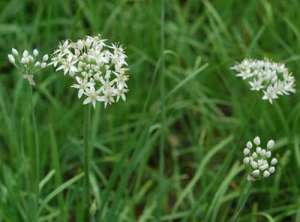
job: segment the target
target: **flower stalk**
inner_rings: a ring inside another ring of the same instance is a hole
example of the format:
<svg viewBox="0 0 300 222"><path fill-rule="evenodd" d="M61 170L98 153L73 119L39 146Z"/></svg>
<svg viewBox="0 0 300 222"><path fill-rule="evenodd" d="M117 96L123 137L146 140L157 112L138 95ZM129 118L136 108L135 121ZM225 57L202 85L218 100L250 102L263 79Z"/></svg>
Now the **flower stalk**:
<svg viewBox="0 0 300 222"><path fill-rule="evenodd" d="M242 193L240 194L240 198L239 198L235 213L234 214L231 221L234 222L236 222L238 219L241 212L244 208L249 197L251 192L252 182L253 181L245 180L245 184L242 185Z"/></svg>
<svg viewBox="0 0 300 222"><path fill-rule="evenodd" d="M34 217L36 220L37 222L38 218L38 214L39 196L40 196L39 191L40 171L40 159L39 161L40 156L40 152L38 134L36 120L35 110L34 109L33 94L33 90L32 86L30 86L31 114L31 119L33 128L34 144L35 149L34 150L34 154L32 157L32 161L34 169L34 179L33 177L34 185L34 209L35 209L34 213Z"/></svg>
<svg viewBox="0 0 300 222"><path fill-rule="evenodd" d="M37 49L31 51L25 50L21 53L16 49L12 47L11 54L8 54L8 58L9 62L13 64L17 69L24 79L27 80L30 86L30 102L31 122L33 129L34 150L29 149L30 163L33 169L33 173L31 174L33 183L32 190L33 191L29 190L33 193L33 210L31 215L30 213L31 221L38 221L39 196L40 168L40 151L35 111L34 107L33 94L33 88L36 84L34 79L35 75L48 66L48 62L49 56L46 54L42 55Z"/></svg>
<svg viewBox="0 0 300 222"><path fill-rule="evenodd" d="M86 206L85 209L85 213L87 218L89 217L90 199L90 173L91 153L91 139L90 135L91 135L90 131L91 119L91 106L87 106L85 110L84 132L84 176L85 174L84 181L84 198Z"/></svg>

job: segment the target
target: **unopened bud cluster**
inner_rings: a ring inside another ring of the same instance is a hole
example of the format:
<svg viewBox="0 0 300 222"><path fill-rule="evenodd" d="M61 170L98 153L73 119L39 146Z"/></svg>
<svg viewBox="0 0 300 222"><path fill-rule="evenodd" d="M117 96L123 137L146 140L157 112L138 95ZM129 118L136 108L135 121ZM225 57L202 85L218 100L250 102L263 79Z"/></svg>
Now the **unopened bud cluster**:
<svg viewBox="0 0 300 222"><path fill-rule="evenodd" d="M34 74L38 73L41 69L43 69L47 67L48 63L47 64L49 57L47 54L43 55L40 55L39 50L35 49L31 52L25 49L22 53L18 53L20 52L14 48L13 48L10 55L9 53L8 56L8 60L19 69L25 79L28 80L29 84L34 86L35 84L34 78Z"/></svg>
<svg viewBox="0 0 300 222"><path fill-rule="evenodd" d="M274 174L276 169L277 159L272 157L272 150L275 144L274 140L270 140L267 142L267 146L265 149L261 147L261 142L259 137L258 136L254 138L253 142L249 141L247 142L246 146L243 151L244 157L243 161L249 170L249 173L247 179L250 180L256 180L268 177L273 174Z"/></svg>

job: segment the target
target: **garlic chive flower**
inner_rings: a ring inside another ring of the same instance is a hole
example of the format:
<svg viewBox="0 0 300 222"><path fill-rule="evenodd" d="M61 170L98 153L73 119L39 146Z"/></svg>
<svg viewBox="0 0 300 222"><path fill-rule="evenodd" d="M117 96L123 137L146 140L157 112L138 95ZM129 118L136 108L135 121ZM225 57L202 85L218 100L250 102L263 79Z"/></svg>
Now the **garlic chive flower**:
<svg viewBox="0 0 300 222"><path fill-rule="evenodd" d="M256 180L268 177L273 174L275 173L276 167L275 169L277 162L278 162L276 158L272 158L272 150L275 144L274 140L269 140L267 143L267 148L265 149L261 147L261 142L259 137L258 136L254 138L253 142L251 141L246 142L246 146L243 151L244 157L243 162L247 168L248 168L249 172L247 179L250 180Z"/></svg>
<svg viewBox="0 0 300 222"><path fill-rule="evenodd" d="M285 65L286 64L271 62L273 61L265 60L245 59L240 63L231 67L231 69L237 72L236 76L240 77L244 80L247 80L250 86L250 89L254 91L261 91L263 94L262 99L267 100L271 103L280 96L284 95L288 95L295 92L295 80L292 74L288 70Z"/></svg>
<svg viewBox="0 0 300 222"><path fill-rule="evenodd" d="M33 50L32 53L27 50L24 50L21 54L17 49L13 48L11 54L8 54L8 58L9 62L16 66L18 70L22 73L24 79L28 81L30 85L35 86L34 75L37 73L42 69L46 68L48 65L48 61L49 57L47 54L43 55L40 55L39 51L36 49Z"/></svg>
<svg viewBox="0 0 300 222"><path fill-rule="evenodd" d="M123 48L116 44L109 44L107 40L104 39L99 35L93 37L89 36L86 37L73 42L73 41L66 40L59 44L58 48L54 51L50 64L56 68L56 72L62 70L64 74L69 76L74 80L74 84L70 87L78 89L78 97L83 99L83 104L91 104L95 107L97 102L103 102L105 107L119 101L120 98L125 101L126 97L125 95L128 91L127 80L128 82L128 66L126 60L127 57Z"/></svg>

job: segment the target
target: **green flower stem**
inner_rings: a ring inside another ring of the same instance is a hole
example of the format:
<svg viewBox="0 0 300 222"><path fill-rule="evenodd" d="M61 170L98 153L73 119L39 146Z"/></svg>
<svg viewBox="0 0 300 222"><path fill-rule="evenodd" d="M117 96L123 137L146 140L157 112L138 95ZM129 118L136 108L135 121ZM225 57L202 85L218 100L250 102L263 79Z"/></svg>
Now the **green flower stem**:
<svg viewBox="0 0 300 222"><path fill-rule="evenodd" d="M89 218L90 198L90 162L91 156L90 137L91 113L91 106L88 106L87 110L86 108L85 111L85 120L84 127L85 125L84 132L84 171L85 175L84 180L85 178L85 183L84 188L85 186L84 194L85 202L86 206L85 213L86 218Z"/></svg>
<svg viewBox="0 0 300 222"><path fill-rule="evenodd" d="M34 221L38 221L38 213L39 195L39 191L40 171L40 159L39 161L40 155L39 142L38 137L38 133L36 121L36 117L34 108L33 95L33 89L31 85L30 89L31 111L31 118L34 134L34 144L35 148L34 150L34 154L31 161L32 161L34 170L34 202Z"/></svg>
<svg viewBox="0 0 300 222"><path fill-rule="evenodd" d="M252 181L245 180L245 181L242 185L242 192L241 192L237 207L235 212L234 216L233 216L231 221L234 222L238 221L239 217L239 216L241 212L244 208L247 201L250 195L251 191Z"/></svg>

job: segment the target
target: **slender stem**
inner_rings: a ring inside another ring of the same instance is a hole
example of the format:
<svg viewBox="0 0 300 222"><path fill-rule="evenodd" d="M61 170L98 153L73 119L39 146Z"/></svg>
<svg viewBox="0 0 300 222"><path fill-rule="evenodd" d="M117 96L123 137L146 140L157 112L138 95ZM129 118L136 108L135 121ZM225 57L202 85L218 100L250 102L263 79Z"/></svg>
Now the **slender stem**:
<svg viewBox="0 0 300 222"><path fill-rule="evenodd" d="M162 208L162 200L164 189L164 180L165 162L165 158L164 153L165 145L166 123L166 119L165 98L165 79L164 75L165 69L165 60L164 56L165 44L165 0L161 0L161 22L160 37L161 45L160 43L161 63L160 81L161 113L161 127L162 125L161 132L160 140L159 159L159 171L160 179L159 184L158 200L157 200L159 204L157 210L157 216L156 220L160 221L161 214Z"/></svg>
<svg viewBox="0 0 300 222"><path fill-rule="evenodd" d="M31 112L32 124L34 132L34 141L35 145L34 156L32 161L34 168L34 191L35 195L34 202L34 221L38 221L38 216L37 211L38 213L39 195L39 191L40 171L40 159L39 161L40 155L39 144L37 126L36 121L36 117L34 108L33 95L33 89L34 88L30 87Z"/></svg>
<svg viewBox="0 0 300 222"><path fill-rule="evenodd" d="M91 114L91 106L89 106L85 111L84 133L84 165L85 179L85 183L84 198L86 206L85 213L86 217L89 218L90 198L90 157L91 153L90 146L90 134Z"/></svg>
<svg viewBox="0 0 300 222"><path fill-rule="evenodd" d="M236 222L237 221L239 216L241 212L244 208L247 201L250 195L251 188L252 182L247 180L246 181L243 185L242 192L240 195L240 196L236 210L234 216L233 216L231 221L234 222ZM245 184L246 182L246 186Z"/></svg>

